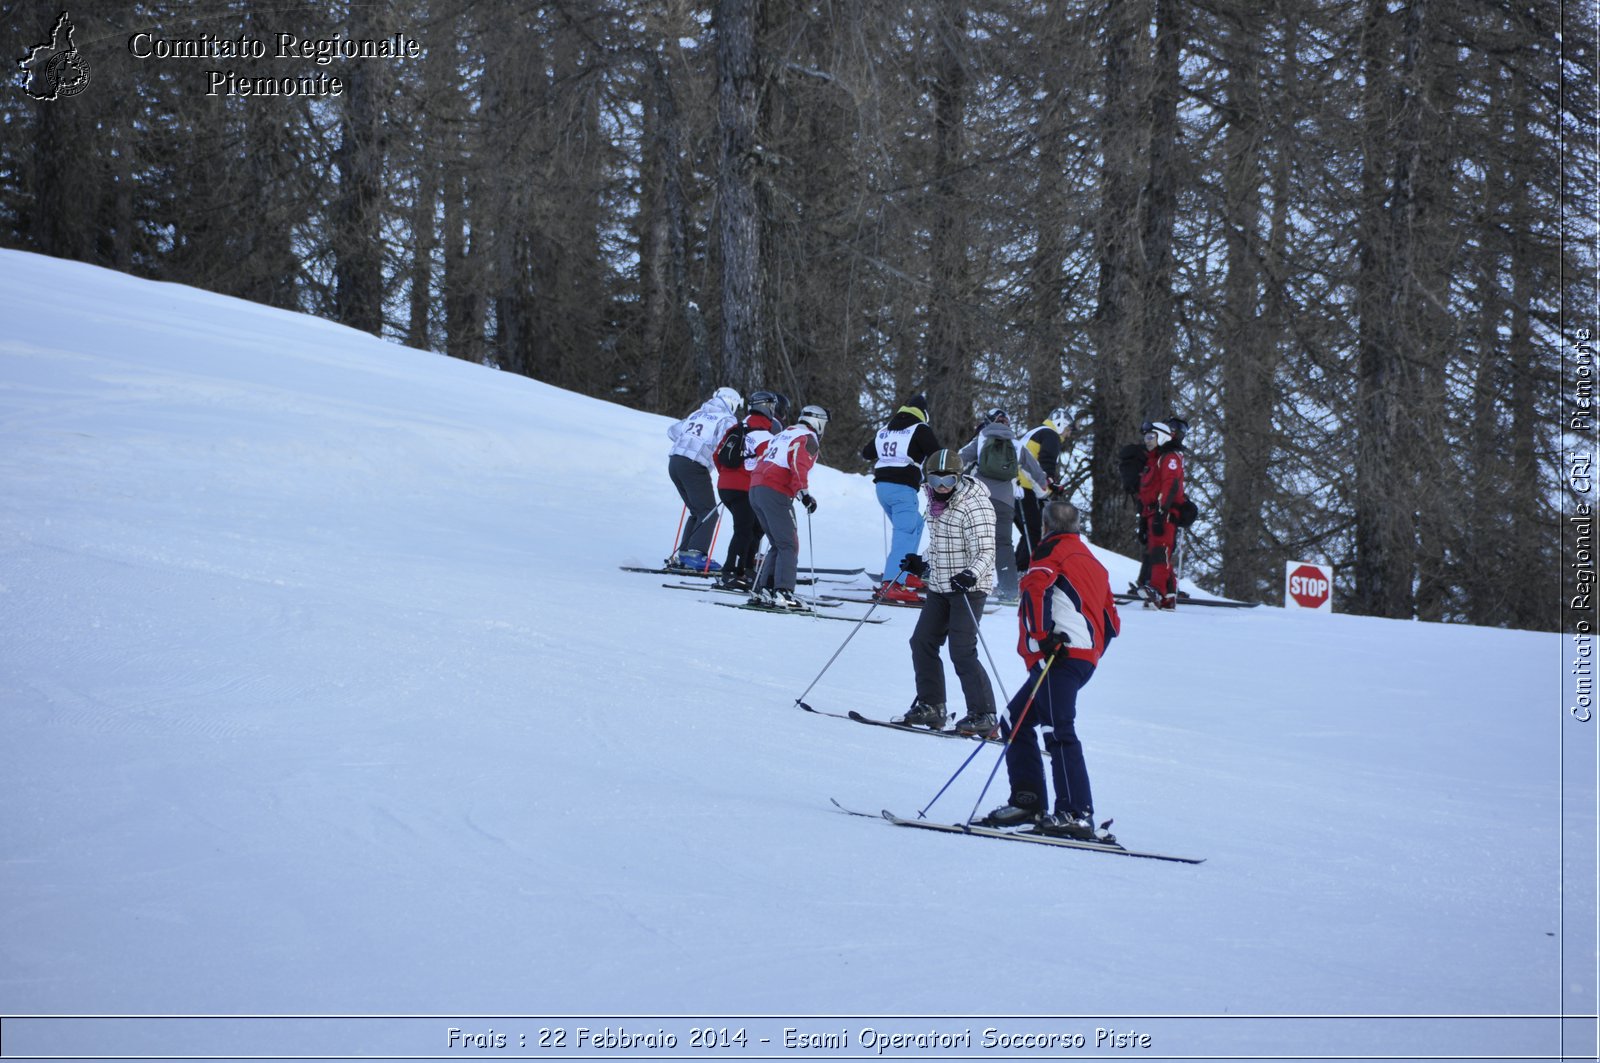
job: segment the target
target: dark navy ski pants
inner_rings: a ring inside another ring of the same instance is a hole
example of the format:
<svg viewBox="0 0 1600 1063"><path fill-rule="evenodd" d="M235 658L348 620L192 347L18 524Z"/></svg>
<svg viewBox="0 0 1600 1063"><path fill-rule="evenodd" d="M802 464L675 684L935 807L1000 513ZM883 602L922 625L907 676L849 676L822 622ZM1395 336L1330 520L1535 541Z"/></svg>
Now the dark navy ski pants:
<svg viewBox="0 0 1600 1063"><path fill-rule="evenodd" d="M1007 751L1006 760L1012 795L1033 794L1039 799L1039 808L1050 807L1053 812L1092 813L1093 801L1082 745L1075 731L1076 700L1078 692L1094 673L1093 664L1063 655L1056 658ZM1026 681L1008 703L1004 729L1008 738L1044 667L1042 660L1031 669ZM1050 756L1054 789L1054 805L1048 804L1042 757L1035 729L1043 730L1044 749Z"/></svg>

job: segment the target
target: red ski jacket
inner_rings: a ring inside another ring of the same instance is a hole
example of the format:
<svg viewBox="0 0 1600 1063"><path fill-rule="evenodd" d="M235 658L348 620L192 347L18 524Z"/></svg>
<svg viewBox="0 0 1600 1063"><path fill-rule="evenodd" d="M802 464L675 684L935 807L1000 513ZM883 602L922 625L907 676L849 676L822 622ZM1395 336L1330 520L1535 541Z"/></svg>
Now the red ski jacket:
<svg viewBox="0 0 1600 1063"><path fill-rule="evenodd" d="M1019 617L1020 635L1018 651L1030 669L1044 657L1039 643L1052 632L1068 636L1067 656L1096 664L1111 640L1120 632L1120 623L1107 572L1077 534L1057 533L1043 538L1028 571L1021 577Z"/></svg>
<svg viewBox="0 0 1600 1063"><path fill-rule="evenodd" d="M819 438L809 425L800 423L786 429L773 438L756 464L751 476L751 486L763 486L771 488L793 498L800 492L807 489L809 472L815 463L820 450Z"/></svg>
<svg viewBox="0 0 1600 1063"><path fill-rule="evenodd" d="M1143 513L1148 516L1158 512L1167 516L1185 500L1184 464L1181 452L1175 449L1157 448L1147 452L1138 495Z"/></svg>
<svg viewBox="0 0 1600 1063"><path fill-rule="evenodd" d="M744 449L745 459L738 467L728 468L717 462L717 485L719 489L746 491L750 488L751 472L773 438L781 429L780 425L763 413L753 412L746 417L743 423L748 428ZM718 441L713 453L720 448L727 435L739 427L737 422Z"/></svg>

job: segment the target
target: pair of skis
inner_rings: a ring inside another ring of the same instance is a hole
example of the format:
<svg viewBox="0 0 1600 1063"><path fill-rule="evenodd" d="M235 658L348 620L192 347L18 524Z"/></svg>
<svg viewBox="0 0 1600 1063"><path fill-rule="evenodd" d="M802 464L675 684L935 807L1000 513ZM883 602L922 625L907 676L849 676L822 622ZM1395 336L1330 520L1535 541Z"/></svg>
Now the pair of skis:
<svg viewBox="0 0 1600 1063"><path fill-rule="evenodd" d="M1193 597L1184 592L1177 594L1177 603L1180 607L1197 606L1241 609L1257 607L1259 603L1248 602L1219 598L1203 598ZM1114 600L1119 604L1135 603L1154 604L1147 595L1131 590L1127 592L1118 592L1113 594Z"/></svg>
<svg viewBox="0 0 1600 1063"><path fill-rule="evenodd" d="M728 601L712 601L708 604L774 615L786 615L827 620L847 621L858 624L863 623L878 624L887 623L887 617L855 616L826 611L834 607L850 603L822 598L802 609L780 608L751 604L747 601L740 602Z"/></svg>
<svg viewBox="0 0 1600 1063"><path fill-rule="evenodd" d="M949 824L920 819L906 819L884 809L877 815L848 808L835 799L830 799L838 810L849 815L883 819L894 825L922 829L1100 852L1161 861L1194 864L1202 863L1204 859L1154 852L1129 849L1111 839L1096 841L1077 839L1044 833L1032 828L1019 830L990 827L975 823ZM867 717L853 710L843 714L819 710L802 701L795 703L802 710L815 714L850 720L875 727L970 741L979 740L994 744L1002 744L999 738L960 734L954 731L937 731Z"/></svg>
<svg viewBox="0 0 1600 1063"><path fill-rule="evenodd" d="M906 732L929 735L937 737L971 741L978 740L980 736L965 734L952 730L934 730L902 723L871 718L852 710L842 714L819 710L802 701L796 704L803 710L814 714L849 720L867 725ZM1000 743L999 737L984 737L983 741Z"/></svg>
<svg viewBox="0 0 1600 1063"><path fill-rule="evenodd" d="M1196 865L1204 862L1204 858L1199 858L1147 851L1130 849L1114 841L1093 841L1043 833L1034 828L1010 830L983 826L974 823L950 824L922 819L907 819L885 809L876 815L848 808L834 799L830 799L836 808L844 814L867 818L880 818L896 826L989 838L1001 840L1113 854L1136 858Z"/></svg>
<svg viewBox="0 0 1600 1063"><path fill-rule="evenodd" d="M619 570L637 573L682 576L713 579L720 576L720 570L713 571L678 566L647 567L627 565L621 565ZM865 573L863 568L848 569L840 568L834 569L826 568L808 569L807 572L815 574L819 577L843 577L844 583Z"/></svg>
<svg viewBox="0 0 1600 1063"><path fill-rule="evenodd" d="M811 617L822 619L879 624L887 622L887 617L860 617L826 611L840 606L855 604L854 600L823 594L801 596L809 607L804 609L781 609L749 604L750 591L719 586L707 580L693 583L663 583L663 588L697 592L722 594L737 597L740 601L712 601L710 604L762 613ZM808 580L800 579L800 584L806 584Z"/></svg>

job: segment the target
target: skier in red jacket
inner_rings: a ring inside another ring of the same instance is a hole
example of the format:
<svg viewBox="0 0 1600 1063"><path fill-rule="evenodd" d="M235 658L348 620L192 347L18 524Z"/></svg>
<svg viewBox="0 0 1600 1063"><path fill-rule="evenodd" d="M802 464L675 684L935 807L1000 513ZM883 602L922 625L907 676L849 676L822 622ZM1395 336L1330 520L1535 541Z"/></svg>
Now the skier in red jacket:
<svg viewBox="0 0 1600 1063"><path fill-rule="evenodd" d="M749 500L771 545L755 578L749 605L771 608L802 610L808 608L795 594L799 553L798 529L791 504L798 499L809 513L814 513L818 505L808 489L809 474L820 451L820 437L830 418L826 408L810 404L801 409L796 423L772 438L752 471Z"/></svg>
<svg viewBox="0 0 1600 1063"><path fill-rule="evenodd" d="M1157 608L1171 610L1176 608L1178 587L1172 564L1178 529L1178 509L1185 501L1183 461L1181 439L1172 421L1148 422L1144 425L1145 464L1140 479L1138 497L1141 507L1141 541L1145 544L1139 579L1139 589Z"/></svg>
<svg viewBox="0 0 1600 1063"><path fill-rule="evenodd" d="M1007 705L1005 728L1009 739L1006 754L1011 793L1008 802L977 822L989 826L1014 826L1032 821L1041 832L1094 840L1093 799L1082 747L1075 730L1077 694L1092 676L1105 649L1121 628L1106 570L1082 540L1079 510L1063 500L1047 501L1041 512L1043 536L1028 571L1021 579L1020 634L1018 651L1029 668L1029 677ZM1046 810L1046 779L1036 730L1041 728L1051 761L1054 803Z"/></svg>

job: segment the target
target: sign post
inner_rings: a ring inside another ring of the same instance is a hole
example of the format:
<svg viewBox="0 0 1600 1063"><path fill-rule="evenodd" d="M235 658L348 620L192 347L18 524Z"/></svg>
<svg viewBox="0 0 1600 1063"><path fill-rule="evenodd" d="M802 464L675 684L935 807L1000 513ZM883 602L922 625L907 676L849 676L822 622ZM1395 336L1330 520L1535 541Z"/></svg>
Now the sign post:
<svg viewBox="0 0 1600 1063"><path fill-rule="evenodd" d="M1289 561L1286 565L1285 607L1289 609L1305 610L1332 613L1332 573L1330 567L1311 562Z"/></svg>

